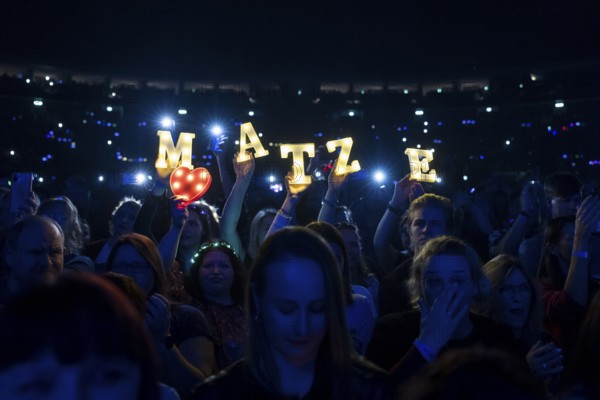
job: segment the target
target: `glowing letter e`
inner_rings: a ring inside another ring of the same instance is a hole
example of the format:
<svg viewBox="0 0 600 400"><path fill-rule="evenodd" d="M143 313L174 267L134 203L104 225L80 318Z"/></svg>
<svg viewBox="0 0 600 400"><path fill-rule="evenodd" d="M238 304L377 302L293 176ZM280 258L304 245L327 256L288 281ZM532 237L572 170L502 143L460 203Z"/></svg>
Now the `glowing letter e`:
<svg viewBox="0 0 600 400"><path fill-rule="evenodd" d="M436 182L436 171L429 168L429 162L433 160L433 152L429 150L416 149L412 148L407 148L404 153L409 157L410 175L410 179L423 182L429 182L431 183Z"/></svg>
<svg viewBox="0 0 600 400"><path fill-rule="evenodd" d="M173 140L170 131L158 131L157 134L160 139L158 157L154 166L158 169L174 169L180 166L185 166L193 170L192 159L192 142L195 137L195 133L180 133L176 147L173 143ZM165 162L168 158L169 163ZM179 163L180 157L181 159L181 163Z"/></svg>

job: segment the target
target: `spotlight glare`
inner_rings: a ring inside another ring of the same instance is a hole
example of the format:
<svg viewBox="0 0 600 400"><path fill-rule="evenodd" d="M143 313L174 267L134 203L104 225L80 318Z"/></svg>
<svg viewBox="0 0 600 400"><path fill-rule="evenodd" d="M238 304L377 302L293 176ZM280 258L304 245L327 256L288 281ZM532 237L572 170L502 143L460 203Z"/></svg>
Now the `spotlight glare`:
<svg viewBox="0 0 600 400"><path fill-rule="evenodd" d="M210 130L213 135L217 136L222 134L223 132L223 130L221 126L219 125L213 125Z"/></svg>
<svg viewBox="0 0 600 400"><path fill-rule="evenodd" d="M174 126L175 123L173 119L168 117L166 117L161 120L161 124L163 128L169 128L173 126Z"/></svg>
<svg viewBox="0 0 600 400"><path fill-rule="evenodd" d="M146 180L146 176L142 173L138 173L137 175L136 173L136 183L139 184L143 184Z"/></svg>
<svg viewBox="0 0 600 400"><path fill-rule="evenodd" d="M376 170L373 175L373 179L378 183L382 183L385 179L385 174L380 170Z"/></svg>

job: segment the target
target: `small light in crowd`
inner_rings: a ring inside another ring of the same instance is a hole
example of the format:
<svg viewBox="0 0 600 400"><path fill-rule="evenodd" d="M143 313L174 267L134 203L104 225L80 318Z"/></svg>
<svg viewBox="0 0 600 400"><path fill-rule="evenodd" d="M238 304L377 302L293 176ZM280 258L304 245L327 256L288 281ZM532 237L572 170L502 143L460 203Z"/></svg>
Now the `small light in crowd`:
<svg viewBox="0 0 600 400"><path fill-rule="evenodd" d="M222 134L223 132L223 130L221 126L219 125L213 125L210 130L213 135L217 136Z"/></svg>
<svg viewBox="0 0 600 400"><path fill-rule="evenodd" d="M419 149L421 148L421 145L419 144L418 143L416 147Z"/></svg>
<svg viewBox="0 0 600 400"><path fill-rule="evenodd" d="M475 193L475 189L476 190L474 187L470 189L470 192L471 194Z"/></svg>
<svg viewBox="0 0 600 400"><path fill-rule="evenodd" d="M71 142L70 147L71 149L75 149L76 147L76 142Z"/></svg>
<svg viewBox="0 0 600 400"><path fill-rule="evenodd" d="M248 114L250 116L254 116L255 115L254 111L249 111Z"/></svg>
<svg viewBox="0 0 600 400"><path fill-rule="evenodd" d="M239 145L239 140L236 140L235 143L235 145ZM271 142L270 145L271 146L272 146Z"/></svg>
<svg viewBox="0 0 600 400"><path fill-rule="evenodd" d="M403 90L404 94L409 94L409 90L405 89L404 88L404 92Z"/></svg>
<svg viewBox="0 0 600 400"><path fill-rule="evenodd" d="M107 106L106 109L107 112L111 112L113 111L113 107L111 106Z"/></svg>
<svg viewBox="0 0 600 400"><path fill-rule="evenodd" d="M14 156L15 154L14 150L12 150L9 152L11 156Z"/></svg>
<svg viewBox="0 0 600 400"><path fill-rule="evenodd" d="M442 91L442 88L438 88L437 91L437 93L442 93L443 89Z"/></svg>
<svg viewBox="0 0 600 400"><path fill-rule="evenodd" d="M98 176L98 181L101 182L103 182L104 181L104 177L101 175Z"/></svg>
<svg viewBox="0 0 600 400"><path fill-rule="evenodd" d="M302 94L302 90L298 90L297 93L298 96L301 96Z"/></svg>
<svg viewBox="0 0 600 400"><path fill-rule="evenodd" d="M523 83L519 84L519 88L521 88L521 89L525 86L522 84Z"/></svg>
<svg viewBox="0 0 600 400"><path fill-rule="evenodd" d="M469 179L467 175L463 175L462 179L465 181L467 181Z"/></svg>
<svg viewBox="0 0 600 400"><path fill-rule="evenodd" d="M506 140L505 143L507 146L511 144L510 140Z"/></svg>
<svg viewBox="0 0 600 400"><path fill-rule="evenodd" d="M43 106L43 101L41 100L34 100L33 102L34 106L40 107Z"/></svg>
<svg viewBox="0 0 600 400"><path fill-rule="evenodd" d="M58 127L61 128L63 127L63 124L62 123L58 123Z"/></svg>
<svg viewBox="0 0 600 400"><path fill-rule="evenodd" d="M44 181L43 177L39 177L38 180L38 182L43 183Z"/></svg>
<svg viewBox="0 0 600 400"><path fill-rule="evenodd" d="M435 149L434 150L433 148L429 150L433 153L435 152Z"/></svg>
<svg viewBox="0 0 600 400"><path fill-rule="evenodd" d="M54 82L50 81L49 84L49 86L54 86Z"/></svg>
<svg viewBox="0 0 600 400"><path fill-rule="evenodd" d="M182 108L183 109L179 109L178 112L179 115L187 115L188 111L187 110Z"/></svg>
<svg viewBox="0 0 600 400"><path fill-rule="evenodd" d="M425 133L428 133L428 129L423 129L424 134Z"/></svg>
<svg viewBox="0 0 600 400"><path fill-rule="evenodd" d="M151 175L149 175L148 174L147 179L151 181L153 179Z"/></svg>
<svg viewBox="0 0 600 400"><path fill-rule="evenodd" d="M537 80L537 76L534 74L530 74L530 78L532 81L536 81Z"/></svg>
<svg viewBox="0 0 600 400"><path fill-rule="evenodd" d="M438 176L436 179L437 184L438 183L442 183L442 178Z"/></svg>
<svg viewBox="0 0 600 400"><path fill-rule="evenodd" d="M319 171L315 171L315 176L316 178L320 178L322 175L323 174Z"/></svg>
<svg viewBox="0 0 600 400"><path fill-rule="evenodd" d="M137 184L141 184L145 182L146 180L146 176L144 174L140 173L139 173L135 175L136 182Z"/></svg>
<svg viewBox="0 0 600 400"><path fill-rule="evenodd" d="M483 90L486 91L490 90L489 89L489 86L485 85L487 86L484 86Z"/></svg>
<svg viewBox="0 0 600 400"><path fill-rule="evenodd" d="M424 121L423 125L426 126L428 126L428 121Z"/></svg>
<svg viewBox="0 0 600 400"><path fill-rule="evenodd" d="M269 178L269 182L271 182L271 183L275 181L275 177L272 175L270 175Z"/></svg>
<svg viewBox="0 0 600 400"><path fill-rule="evenodd" d="M175 123L174 120L168 117L166 117L161 120L161 124L163 128L169 128L173 126L174 126Z"/></svg>
<svg viewBox="0 0 600 400"><path fill-rule="evenodd" d="M351 117L354 117L355 114L354 111L350 111L349 113L348 111L348 115Z"/></svg>
<svg viewBox="0 0 600 400"><path fill-rule="evenodd" d="M28 78L26 80L27 85L28 84L32 81Z"/></svg>
<svg viewBox="0 0 600 400"><path fill-rule="evenodd" d="M108 140L107 143L107 145L112 145L112 140Z"/></svg>
<svg viewBox="0 0 600 400"><path fill-rule="evenodd" d="M116 92L112 92L111 95L111 97L116 97L117 96Z"/></svg>
<svg viewBox="0 0 600 400"><path fill-rule="evenodd" d="M48 81L50 80L50 77L49 76L45 76L45 80Z"/></svg>
<svg viewBox="0 0 600 400"><path fill-rule="evenodd" d="M263 137L263 133L258 133L259 138L260 137Z"/></svg>
<svg viewBox="0 0 600 400"><path fill-rule="evenodd" d="M493 108L492 110L492 107L486 107L486 112L492 112Z"/></svg>
<svg viewBox="0 0 600 400"><path fill-rule="evenodd" d="M420 116L424 115L424 111L421 109L416 109L415 111L415 115Z"/></svg>
<svg viewBox="0 0 600 400"><path fill-rule="evenodd" d="M378 170L379 171L375 171L373 175L373 179L378 183L382 183L385 179L385 175L382 171Z"/></svg>
<svg viewBox="0 0 600 400"><path fill-rule="evenodd" d="M563 108L564 106L564 102L561 100L557 100L555 103L555 108Z"/></svg>
<svg viewBox="0 0 600 400"><path fill-rule="evenodd" d="M406 136L405 138L404 136L402 139L402 142L406 142L407 140Z"/></svg>

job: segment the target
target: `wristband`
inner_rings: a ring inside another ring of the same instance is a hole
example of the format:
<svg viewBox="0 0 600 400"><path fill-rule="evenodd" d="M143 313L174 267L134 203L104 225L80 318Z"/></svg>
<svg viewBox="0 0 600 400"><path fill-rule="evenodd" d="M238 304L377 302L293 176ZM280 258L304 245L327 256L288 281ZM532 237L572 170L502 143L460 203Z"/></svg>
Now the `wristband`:
<svg viewBox="0 0 600 400"><path fill-rule="evenodd" d="M530 214L524 211L521 211L518 215L525 217L529 219L530 218Z"/></svg>
<svg viewBox="0 0 600 400"><path fill-rule="evenodd" d="M436 357L432 350L424 343L420 340L418 338L412 343L415 347L426 360L430 363L434 361Z"/></svg>
<svg viewBox="0 0 600 400"><path fill-rule="evenodd" d="M575 250L574 249L572 254L573 256L585 259L587 259L589 255L587 251Z"/></svg>
<svg viewBox="0 0 600 400"><path fill-rule="evenodd" d="M387 210L388 210L393 213L398 214L402 212L402 210L401 208L392 206L391 203L388 203L387 206Z"/></svg>
<svg viewBox="0 0 600 400"><path fill-rule="evenodd" d="M277 213L281 215L283 217L287 219L292 219L292 215L291 215L282 209L279 209Z"/></svg>
<svg viewBox="0 0 600 400"><path fill-rule="evenodd" d="M337 205L337 203L336 202L327 200L324 198L322 201L322 205L326 205L330 207L336 207Z"/></svg>

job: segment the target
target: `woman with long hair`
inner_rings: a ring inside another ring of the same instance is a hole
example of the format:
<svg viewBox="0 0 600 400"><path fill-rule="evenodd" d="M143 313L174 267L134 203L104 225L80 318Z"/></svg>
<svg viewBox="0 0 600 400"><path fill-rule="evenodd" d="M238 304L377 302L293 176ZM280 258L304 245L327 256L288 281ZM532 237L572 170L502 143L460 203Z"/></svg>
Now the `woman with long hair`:
<svg viewBox="0 0 600 400"><path fill-rule="evenodd" d="M203 399L223 398L272 399L290 397L305 398L356 399L390 399L389 381L385 373L358 358L353 348L346 327L341 277L334 256L326 243L314 233L304 228L294 227L281 230L269 237L262 246L251 271L247 293L248 315L248 334L246 358L230 367L227 371L197 387L192 398Z"/></svg>

